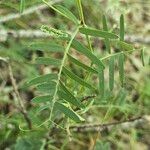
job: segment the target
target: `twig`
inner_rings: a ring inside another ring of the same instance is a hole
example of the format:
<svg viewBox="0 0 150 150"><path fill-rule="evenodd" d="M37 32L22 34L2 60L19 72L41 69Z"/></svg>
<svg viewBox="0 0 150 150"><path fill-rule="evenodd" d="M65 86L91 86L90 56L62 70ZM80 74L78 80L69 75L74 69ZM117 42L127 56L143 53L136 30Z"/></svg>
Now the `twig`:
<svg viewBox="0 0 150 150"><path fill-rule="evenodd" d="M0 60L4 61L7 65L8 67L8 71L9 75L13 88L15 95L17 99L17 102L19 106L20 107L16 106L16 107L23 115L27 123L29 129L32 129L32 124L30 119L28 115L25 107L24 106L23 101L19 93L15 78L14 77L13 73L12 68L8 60L8 58L4 58L0 57Z"/></svg>
<svg viewBox="0 0 150 150"><path fill-rule="evenodd" d="M88 124L76 126L70 126L70 130L74 132L82 133L83 132L99 132L103 131L107 130L105 131L110 131L112 128L117 126L118 125L121 127L119 128L126 129L133 127L134 127L145 124L146 123L150 123L150 117L148 116L141 116L143 117L139 117L123 121L116 122L105 124Z"/></svg>
<svg viewBox="0 0 150 150"><path fill-rule="evenodd" d="M91 96L86 96L81 99L81 102L85 101L89 99L94 98L97 96L95 95L89 95Z"/></svg>
<svg viewBox="0 0 150 150"><path fill-rule="evenodd" d="M33 13L38 10L42 10L47 8L47 5L44 4L40 5L42 4L35 6L34 6L27 9L22 13L15 13L9 14L5 16L0 18L0 23L2 23L16 19L21 17L25 15L27 15ZM52 5L56 3L63 1L61 0L53 0L50 4Z"/></svg>

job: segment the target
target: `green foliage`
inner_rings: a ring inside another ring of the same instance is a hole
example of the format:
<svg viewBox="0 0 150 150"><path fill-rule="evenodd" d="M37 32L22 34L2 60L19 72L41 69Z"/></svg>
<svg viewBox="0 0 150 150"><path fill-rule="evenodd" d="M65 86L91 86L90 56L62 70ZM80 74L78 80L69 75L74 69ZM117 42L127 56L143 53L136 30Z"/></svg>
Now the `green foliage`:
<svg viewBox="0 0 150 150"><path fill-rule="evenodd" d="M110 58L109 61L109 87L111 91L113 90L114 86L114 79L115 65L115 60L116 56L115 58L114 56Z"/></svg>
<svg viewBox="0 0 150 150"><path fill-rule="evenodd" d="M55 107L62 112L68 117L76 122L80 122L85 120L81 117L75 112L64 105L63 103L55 102Z"/></svg>
<svg viewBox="0 0 150 150"><path fill-rule="evenodd" d="M124 82L124 51L129 51L133 50L133 46L124 42L124 18L121 14L120 21L120 34L119 36L116 34L108 31L108 29L105 16L103 16L103 30L100 30L88 27L84 27L84 24L78 25L78 20L68 9L64 7L59 5L55 6L50 5L44 1L51 8L58 13L62 15L76 24L77 28L76 32L71 36L65 31L60 30L56 29L43 25L42 24L41 30L51 36L63 42L68 42L66 47L64 51L63 59L61 60L53 58L43 57L39 57L35 59L35 64L51 65L57 67L59 70L57 78L55 74L43 75L32 80L28 82L28 85L37 85L37 89L40 91L53 96L49 98L52 104L50 109L51 109L49 120L51 121L54 112L53 108L59 109L62 112L68 117L76 122L83 121L73 109L69 109L69 108L65 106L71 106L73 105L79 108L83 108L85 107L80 100L77 99L71 92L63 80L69 80L76 82L77 86L83 90L88 89L95 94L99 93L98 95L103 99L105 95L105 71L104 73L105 64L102 62L103 58L100 59L92 52L85 46L78 41L75 37L79 29L79 32L86 35L87 37L90 36L103 38L105 42L107 50L110 54L110 41L112 40L121 47L121 52L118 56L118 67L121 85L123 88ZM80 77L70 70L67 66L67 58L74 64L80 67L84 70L86 70L91 77L90 73L94 73L99 81L98 86L94 86L87 80ZM112 92L114 85L114 76L115 68L114 59L116 58L112 53L109 60L109 87ZM87 57L91 62L91 64L95 64L95 67L86 65L71 56L71 52L70 54L69 51L71 47L75 50ZM59 52L59 48L63 49L61 45L54 44L55 40L54 39L54 43L48 45L43 43L37 43L30 46L35 49L51 49L53 53L56 46L56 52ZM47 96L41 96L34 99L33 98L33 102L41 102L43 97L43 102L48 100ZM83 14L80 14L82 20L80 21L84 22ZM81 9L81 5L79 6L80 1L78 4L79 8ZM78 12L82 13L82 9ZM66 100L64 105L64 101L61 100ZM117 38L120 37L120 39ZM89 38L88 41L89 44ZM52 81L55 80L55 82ZM82 95L82 93L79 94Z"/></svg>
<svg viewBox="0 0 150 150"><path fill-rule="evenodd" d="M106 122L121 121L134 117L149 113L149 74L147 64L149 59L148 52L141 47L135 48L132 42L128 43L125 35L125 24L134 23L133 19L126 16L130 15L121 15L120 18L114 12L113 16L109 16L109 12L105 12L105 15L100 14L102 9L105 9L105 2L87 0L82 2L84 7L82 8L81 0L76 0L77 7L74 1L63 1L58 5L53 4L53 1L48 2L44 0L42 1L50 7L50 11L39 1L28 1L22 0L16 4L12 2L0 2L2 9L2 14L7 13L3 7L7 5L8 13L16 11L18 15L23 17L1 24L2 31L8 30L8 34L5 40L0 43L0 70L0 94L0 120L0 149L4 149L8 147L14 149L42 149L87 149L91 148L97 150L101 149L108 150L114 147L119 149L123 149L122 142L124 142L124 135L130 142L126 141L128 145L135 143L142 138L140 130L140 137L137 129L136 135L138 140L130 141L135 135L130 134L131 131L126 132L119 130L119 126L113 130L101 134L101 138L99 141L99 135L89 134L83 134L86 124L91 128L93 124L102 124ZM14 87L12 85L7 65L3 62L3 58L9 57L13 69L14 77L16 80L17 88L26 110L25 114L29 115L33 129L29 130L20 106L17 102L17 98ZM42 38L34 37L26 39L21 37L19 30L23 29L31 32L35 29L39 29L39 25L43 31ZM26 17L22 13L33 9L35 4L42 5L39 10ZM76 131L72 129L77 126L82 128ZM114 17L121 20L117 22L113 20ZM103 3L104 6L99 7L98 3ZM132 25L126 31L131 31ZM136 57L134 57L132 52L136 52ZM32 137L36 132L36 138ZM18 13L19 5L20 9L20 14ZM142 63L144 67L140 70ZM87 143L88 139L92 142ZM77 134L71 134L75 131ZM126 5L123 1L122 5ZM14 30L18 30L15 34ZM140 62L138 57L141 57Z"/></svg>
<svg viewBox="0 0 150 150"><path fill-rule="evenodd" d="M49 43L41 42L37 42L30 44L30 46L29 47L33 50L45 51L52 52L63 52L64 50L64 48L60 45L54 42L47 42Z"/></svg>
<svg viewBox="0 0 150 150"><path fill-rule="evenodd" d="M106 49L108 52L109 53L111 53L111 50L109 38L105 38L104 43L105 41ZM107 23L106 18L103 14L102 22L103 24L103 29L104 31L108 31Z"/></svg>
<svg viewBox="0 0 150 150"><path fill-rule="evenodd" d="M124 85L124 54L122 53L120 53L118 60L118 62L119 73L120 81L123 88Z"/></svg>
<svg viewBox="0 0 150 150"><path fill-rule="evenodd" d="M80 28L80 32L84 34L96 37L98 37L110 39L117 39L118 37L116 34L105 31L98 30L96 29L89 28L85 27L87 28Z"/></svg>
<svg viewBox="0 0 150 150"><path fill-rule="evenodd" d="M23 12L25 8L25 0L20 0L20 13L24 13Z"/></svg>

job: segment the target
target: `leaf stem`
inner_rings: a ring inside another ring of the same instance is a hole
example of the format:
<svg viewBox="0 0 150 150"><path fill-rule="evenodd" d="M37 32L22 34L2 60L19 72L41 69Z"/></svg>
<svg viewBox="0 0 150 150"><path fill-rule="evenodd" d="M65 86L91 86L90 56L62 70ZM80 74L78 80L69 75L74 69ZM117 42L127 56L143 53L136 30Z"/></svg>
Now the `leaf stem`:
<svg viewBox="0 0 150 150"><path fill-rule="evenodd" d="M58 89L59 88L59 84L61 76L62 71L65 64L65 63L67 56L68 53L71 46L72 42L79 30L79 27L78 27L73 34L65 50L62 62L61 63L60 69L58 74L58 78L57 78L55 90L52 101L52 105L50 114L49 119L50 121L52 117L52 114L54 108L54 105L56 101Z"/></svg>
<svg viewBox="0 0 150 150"><path fill-rule="evenodd" d="M77 5L80 18L81 24L83 27L86 27L86 25L83 12L81 0L75 0L77 1ZM86 34L86 39L90 50L93 52L92 46L90 41L90 37L87 35Z"/></svg>
<svg viewBox="0 0 150 150"><path fill-rule="evenodd" d="M124 53L128 53L136 51L140 51L142 49L135 49L128 51L124 51L123 53L123 51L116 53L108 55L100 59L102 61L103 61L109 58L120 54L122 53L126 54Z"/></svg>

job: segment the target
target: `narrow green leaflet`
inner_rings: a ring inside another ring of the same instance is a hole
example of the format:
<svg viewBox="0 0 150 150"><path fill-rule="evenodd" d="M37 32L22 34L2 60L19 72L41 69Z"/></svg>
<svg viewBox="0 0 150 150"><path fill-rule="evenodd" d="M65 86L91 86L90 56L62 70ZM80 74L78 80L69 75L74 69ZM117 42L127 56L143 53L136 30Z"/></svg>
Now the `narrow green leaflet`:
<svg viewBox="0 0 150 150"><path fill-rule="evenodd" d="M123 41L124 41L124 36L125 32L124 25L124 18L123 13L120 17L120 40Z"/></svg>
<svg viewBox="0 0 150 150"><path fill-rule="evenodd" d="M104 69L98 69L98 73L99 83L99 90L102 98L103 97L104 97L105 88L104 84L105 86L104 81Z"/></svg>
<svg viewBox="0 0 150 150"><path fill-rule="evenodd" d="M76 24L80 23L79 22L78 20L72 12L65 7L64 7L61 5L57 5L53 6L60 12L61 12L61 14L67 18L72 21Z"/></svg>
<svg viewBox="0 0 150 150"><path fill-rule="evenodd" d="M109 87L111 91L113 90L114 86L114 71L115 67L114 69L115 65L114 63L115 61L114 62L115 58L113 55L111 58L110 56L109 63Z"/></svg>
<svg viewBox="0 0 150 150"><path fill-rule="evenodd" d="M71 46L79 52L85 55L86 56L95 64L100 68L105 68L105 67L101 60L98 59L95 55L91 53L91 51L79 42L78 41L74 39L72 42L72 45Z"/></svg>
<svg viewBox="0 0 150 150"><path fill-rule="evenodd" d="M106 31L108 31L108 28L106 18L104 14L102 20L103 25L103 29Z"/></svg>
<svg viewBox="0 0 150 150"><path fill-rule="evenodd" d="M55 105L54 105L56 109L60 110L62 112L68 117L74 121L78 123L79 122L81 122L85 120L75 112L67 107L63 104L58 102L55 102Z"/></svg>
<svg viewBox="0 0 150 150"><path fill-rule="evenodd" d="M39 84L45 82L49 82L53 80L56 80L57 78L57 74L48 74L40 76L39 76L33 79L28 82L27 81L27 86L30 86Z"/></svg>
<svg viewBox="0 0 150 150"><path fill-rule="evenodd" d="M71 11L61 5L57 5L53 6L44 0L42 1L47 4L49 7L63 16L74 22L76 24L78 24L79 21L78 20L74 15L72 12L69 12Z"/></svg>
<svg viewBox="0 0 150 150"><path fill-rule="evenodd" d="M83 34L88 35L96 37L106 38L113 39L117 39L118 37L116 34L108 32L109 31L104 31L91 28L85 27L87 28L84 27L82 27L78 30Z"/></svg>
<svg viewBox="0 0 150 150"><path fill-rule="evenodd" d="M73 80L77 82L83 86L93 90L94 90L96 89L82 79L67 69L68 68L63 67L63 73L64 73Z"/></svg>
<svg viewBox="0 0 150 150"><path fill-rule="evenodd" d="M71 103L76 106L80 108L84 108L84 106L80 100L76 99L72 93L68 90L62 82L60 82L60 86L63 91L59 91L58 93L60 97L61 98L62 98L69 102L70 103Z"/></svg>
<svg viewBox="0 0 150 150"><path fill-rule="evenodd" d="M71 61L72 62L78 66L81 67L87 71L92 73L97 74L98 72L94 69L82 63L70 55L68 54L69 61L70 59Z"/></svg>
<svg viewBox="0 0 150 150"><path fill-rule="evenodd" d="M141 51L141 55L142 65L145 66L144 55L144 47Z"/></svg>
<svg viewBox="0 0 150 150"><path fill-rule="evenodd" d="M125 42L121 41L117 41L118 44L121 48L121 50L126 51L130 51L134 49L134 46Z"/></svg>
<svg viewBox="0 0 150 150"><path fill-rule="evenodd" d="M123 88L124 84L124 61L125 57L124 59L124 53L121 53L119 56L118 62L119 74L121 85Z"/></svg>
<svg viewBox="0 0 150 150"><path fill-rule="evenodd" d="M46 109L49 109L50 108L50 104L45 104L47 105L43 105L39 107L36 111L36 113L40 113L42 111Z"/></svg>
<svg viewBox="0 0 150 150"><path fill-rule="evenodd" d="M35 59L35 63L38 64L49 65L60 66L61 62L59 59L50 58L46 57L39 57Z"/></svg>
<svg viewBox="0 0 150 150"><path fill-rule="evenodd" d="M106 49L108 52L109 53L111 53L110 42L108 38L105 38L104 43L105 41ZM106 18L103 14L103 21L102 19L103 25L103 27L104 31L108 31L107 23Z"/></svg>
<svg viewBox="0 0 150 150"><path fill-rule="evenodd" d="M78 107L79 108L83 107L83 105L82 107L78 101L75 101L77 100L72 98L72 96L71 98L69 94L68 96L65 92L61 91L58 91L58 96L59 94L60 99L63 99L72 104Z"/></svg>
<svg viewBox="0 0 150 150"><path fill-rule="evenodd" d="M44 103L50 101L51 101L52 97L51 95L46 95L42 96L38 96L33 98L32 101L34 103Z"/></svg>
<svg viewBox="0 0 150 150"><path fill-rule="evenodd" d="M118 94L117 97L116 105L119 105L120 106L125 104L126 96L127 98L127 91L125 89L121 89Z"/></svg>
<svg viewBox="0 0 150 150"><path fill-rule="evenodd" d="M20 3L20 13L24 13L23 12L25 8L25 0L21 0Z"/></svg>
<svg viewBox="0 0 150 150"><path fill-rule="evenodd" d="M29 46L31 49L32 50L46 51L51 52L64 52L64 48L60 45L56 43L52 42L47 43L43 42L35 42L33 43Z"/></svg>
<svg viewBox="0 0 150 150"><path fill-rule="evenodd" d="M37 86L37 90L41 91L42 92L49 93L53 94L55 90L56 84L55 82L51 81L51 82L39 84Z"/></svg>

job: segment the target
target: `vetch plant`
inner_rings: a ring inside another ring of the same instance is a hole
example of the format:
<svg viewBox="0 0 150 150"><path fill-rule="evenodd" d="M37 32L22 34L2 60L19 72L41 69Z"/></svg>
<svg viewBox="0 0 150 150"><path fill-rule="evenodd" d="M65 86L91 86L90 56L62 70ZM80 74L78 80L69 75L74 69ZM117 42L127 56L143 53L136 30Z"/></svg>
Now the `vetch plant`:
<svg viewBox="0 0 150 150"><path fill-rule="evenodd" d="M126 43L124 40L125 29L124 24L124 17L122 14L120 17L120 33L116 33L110 32L107 25L107 21L104 15L102 20L103 28L101 30L89 27L85 24L84 16L82 8L81 0L76 0L79 14L79 19L71 12L66 8L60 5L52 5L44 0L42 1L52 9L58 13L74 23L74 32L70 34L66 31L62 31L57 29L52 28L44 24L41 28L42 31L52 37L54 41L53 42L45 43L39 42L30 44L30 48L35 50L39 50L43 52L46 50L51 53L59 53L64 56L58 59L51 57L39 57L35 59L35 63L39 65L49 65L53 66L57 68L58 72L53 72L49 74L45 74L34 78L27 83L28 86L35 86L37 90L45 94L40 95L32 99L32 102L36 104L42 104L42 108L39 108L38 113L42 113L46 108L49 112L49 117L47 117L45 122L42 122L40 126L48 122L56 125L55 120L64 114L67 117L61 117L68 120L72 120L77 123L82 122L87 120L82 116L89 108L89 106L93 104L93 100L91 103L87 102L88 103L83 102L79 97L83 97L86 95L83 93L90 93L93 95L95 95L101 102L108 93L106 93L105 72L106 67L105 61L108 61L109 73L109 92L113 92L114 87L115 69L115 62L119 63L118 64L118 69L121 87L124 87L125 79L125 75L124 68L125 62L127 55L134 51L140 50L141 52L142 63L144 64L144 54L143 49L135 49L133 45ZM91 43L91 38L94 37L102 39L106 45L107 55L100 58L95 53ZM74 57L70 51L72 49L85 56L90 62L90 66L80 60ZM84 78L80 76L73 72L71 68L67 65L69 61L81 70L86 72L86 76ZM80 41L77 38L78 33L85 35L88 46L86 46ZM119 48L120 52L113 52L111 47L115 44ZM95 83L91 80L93 76L97 79ZM58 115L57 111L61 112L61 115ZM73 82L73 87L70 86L71 82Z"/></svg>

